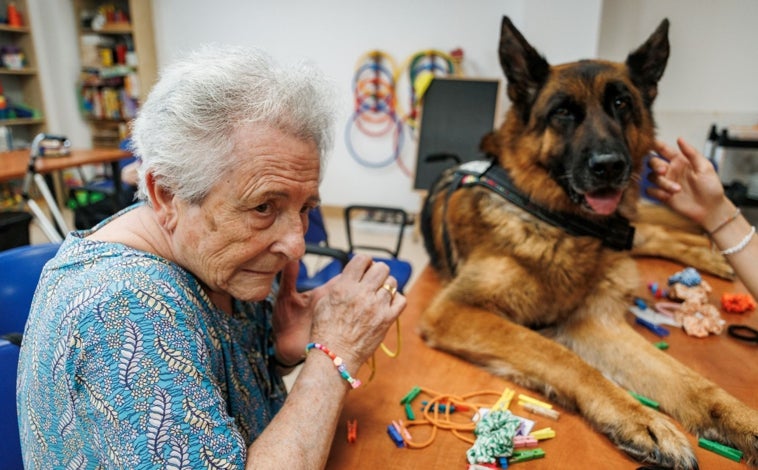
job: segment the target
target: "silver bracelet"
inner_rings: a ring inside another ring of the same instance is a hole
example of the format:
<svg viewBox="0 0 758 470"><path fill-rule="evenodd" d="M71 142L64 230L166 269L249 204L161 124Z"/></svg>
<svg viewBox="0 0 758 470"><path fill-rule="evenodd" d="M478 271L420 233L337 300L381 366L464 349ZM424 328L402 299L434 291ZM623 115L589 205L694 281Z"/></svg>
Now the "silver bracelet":
<svg viewBox="0 0 758 470"><path fill-rule="evenodd" d="M707 233L711 236L711 237L720 230L731 222L735 220L740 214L741 213L740 208L736 208L735 212L730 216L722 221L717 227Z"/></svg>
<svg viewBox="0 0 758 470"><path fill-rule="evenodd" d="M755 226L752 226L750 231L738 244L734 246L721 251L721 255L729 255L734 254L744 249L748 244L752 238L755 234L756 230Z"/></svg>

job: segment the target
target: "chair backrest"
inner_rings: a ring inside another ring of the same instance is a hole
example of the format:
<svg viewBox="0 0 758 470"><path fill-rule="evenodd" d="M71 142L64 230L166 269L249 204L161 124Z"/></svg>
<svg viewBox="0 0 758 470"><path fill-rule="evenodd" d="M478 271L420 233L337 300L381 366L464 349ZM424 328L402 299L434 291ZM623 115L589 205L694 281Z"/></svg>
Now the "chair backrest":
<svg viewBox="0 0 758 470"><path fill-rule="evenodd" d="M341 272L348 260L347 253L330 247L325 224L321 210L317 207L309 212L309 226L304 238L306 243L306 255L300 262L300 268L297 281L297 287L298 291L310 290L324 283Z"/></svg>
<svg viewBox="0 0 758 470"><path fill-rule="evenodd" d="M309 226L305 236L306 243L309 243L324 246L329 246L328 236L320 207L318 207L309 212L308 218L309 220Z"/></svg>
<svg viewBox="0 0 758 470"><path fill-rule="evenodd" d="M348 247L348 252L352 253L363 250L384 252L394 258L398 257L402 244L405 228L409 220L408 216L405 210L399 208L378 206L360 205L352 205L345 208L344 214ZM358 243L355 236L356 226L360 222L381 225L382 230L390 236L391 244L372 242Z"/></svg>
<svg viewBox="0 0 758 470"><path fill-rule="evenodd" d="M385 257L372 255L374 260L385 263L389 266L391 275L398 281L398 291L403 292L412 274L412 266L410 262L399 258L406 227L410 221L409 217L406 211L400 208L365 205L352 205L345 208L344 215L348 247L348 252L352 254L356 252L378 252L385 253L389 256ZM359 223L365 223L367 227L372 226L381 236L369 238L365 235L362 242L357 241L357 231Z"/></svg>
<svg viewBox="0 0 758 470"><path fill-rule="evenodd" d="M60 247L60 243L50 243L35 245L27 245L6 250L0 252L0 334L15 333L22 333L27 319L33 296L37 286L43 266L55 255Z"/></svg>

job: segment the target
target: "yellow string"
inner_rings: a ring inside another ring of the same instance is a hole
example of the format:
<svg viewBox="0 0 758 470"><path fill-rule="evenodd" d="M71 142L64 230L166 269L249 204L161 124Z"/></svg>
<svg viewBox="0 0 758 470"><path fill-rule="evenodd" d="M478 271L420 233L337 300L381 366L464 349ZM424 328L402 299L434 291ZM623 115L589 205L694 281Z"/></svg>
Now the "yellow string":
<svg viewBox="0 0 758 470"><path fill-rule="evenodd" d="M393 352L382 343L380 345L381 348L386 355L391 358L396 358L400 354L402 341L401 338L401 334L400 319L396 318L396 335L397 349ZM370 371L370 374L368 378L365 382L368 383L372 381L376 373L376 356L374 353L368 363Z"/></svg>
<svg viewBox="0 0 758 470"><path fill-rule="evenodd" d="M387 348L383 342L380 345L381 348L388 357L393 358L397 357L401 350L401 330L400 321L397 317L396 322L396 328L397 348L395 352L393 352L388 348Z"/></svg>

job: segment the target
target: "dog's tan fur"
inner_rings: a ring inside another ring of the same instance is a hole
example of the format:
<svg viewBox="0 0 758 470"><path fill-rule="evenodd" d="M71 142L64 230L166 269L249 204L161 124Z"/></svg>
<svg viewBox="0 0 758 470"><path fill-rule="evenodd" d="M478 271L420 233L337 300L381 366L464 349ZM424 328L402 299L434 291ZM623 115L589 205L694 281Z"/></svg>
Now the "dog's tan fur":
<svg viewBox="0 0 758 470"><path fill-rule="evenodd" d="M653 347L630 327L623 317L640 282L630 252L605 248L597 238L571 235L534 217L488 189L473 186L450 191L451 173L446 173L432 189L425 204L423 230L432 263L446 284L422 316L419 330L430 346L452 352L497 374L544 393L551 399L582 414L592 425L637 460L674 468L696 468L696 461L687 440L666 416L641 405L626 390L649 396L691 432L742 449L749 464L758 464L758 414L713 384ZM620 199L614 213L633 219L637 218L639 173L655 137L651 106L668 56L667 21L623 63L586 61L550 67L504 17L500 45L501 63L508 79L508 92L512 105L502 127L483 144L509 172L514 185L542 207L598 222L608 215L595 213L568 195L555 170L557 160L580 159L593 154L623 154L630 174L618 184ZM674 237L659 225L638 225L634 248L638 254L665 255L725 277L733 275L725 261L711 252L700 236L688 235ZM598 195L617 191L603 188Z"/></svg>

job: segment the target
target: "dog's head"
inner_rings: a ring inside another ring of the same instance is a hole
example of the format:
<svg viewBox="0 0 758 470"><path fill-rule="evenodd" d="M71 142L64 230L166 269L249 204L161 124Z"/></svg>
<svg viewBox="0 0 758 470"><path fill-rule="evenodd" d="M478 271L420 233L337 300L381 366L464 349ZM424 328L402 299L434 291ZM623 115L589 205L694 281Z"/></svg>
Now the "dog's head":
<svg viewBox="0 0 758 470"><path fill-rule="evenodd" d="M504 124L485 149L498 156L499 162L509 170L515 184L537 202L551 209L591 216L605 216L616 212L631 218L639 195L638 183L644 157L653 145L655 133L651 107L657 93L657 84L663 73L669 55L668 20L664 20L646 42L628 56L625 63L596 60L587 60L552 66L525 39L506 16L503 20L499 49L500 61L508 82L507 91L511 104Z"/></svg>

